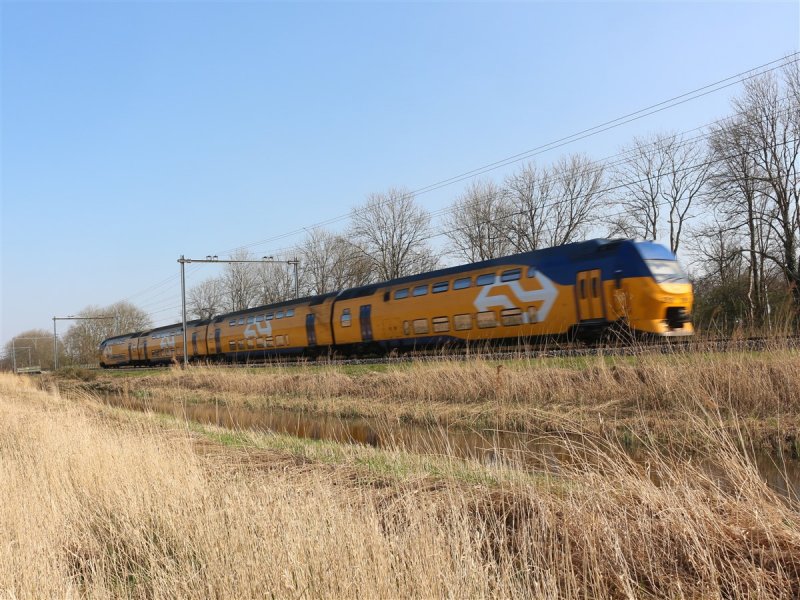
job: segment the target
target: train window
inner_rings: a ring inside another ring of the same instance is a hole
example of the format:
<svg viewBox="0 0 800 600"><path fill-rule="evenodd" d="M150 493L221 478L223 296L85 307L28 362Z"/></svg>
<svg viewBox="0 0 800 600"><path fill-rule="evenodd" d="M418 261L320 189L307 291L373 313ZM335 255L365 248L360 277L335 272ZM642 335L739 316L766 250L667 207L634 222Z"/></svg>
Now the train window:
<svg viewBox="0 0 800 600"><path fill-rule="evenodd" d="M279 311L275 314L275 318L277 319L281 319L284 317L284 313L283 311Z"/></svg>
<svg viewBox="0 0 800 600"><path fill-rule="evenodd" d="M472 281L470 277L456 279L453 284L453 289L458 290L468 288L471 286Z"/></svg>
<svg viewBox="0 0 800 600"><path fill-rule="evenodd" d="M266 321L269 321L273 319L273 313L267 313L265 316Z"/></svg>
<svg viewBox="0 0 800 600"><path fill-rule="evenodd" d="M239 349L245 349L245 342L244 340L240 340L239 339L238 344Z"/></svg>
<svg viewBox="0 0 800 600"><path fill-rule="evenodd" d="M527 310L530 324L531 323L535 323L539 322L538 313L538 309L534 306L529 306Z"/></svg>
<svg viewBox="0 0 800 600"><path fill-rule="evenodd" d="M350 310L351 309L347 308L343 310L341 317L341 327L351 327L351 317Z"/></svg>
<svg viewBox="0 0 800 600"><path fill-rule="evenodd" d="M247 318L247 324L253 324L255 320L255 318L251 316Z"/></svg>
<svg viewBox="0 0 800 600"><path fill-rule="evenodd" d="M521 276L521 269L513 269L505 271L501 274L501 282L506 282L519 280Z"/></svg>
<svg viewBox="0 0 800 600"><path fill-rule="evenodd" d="M449 322L449 318L445 316L441 317L436 317L432 319L433 331L436 332L445 332L449 331L450 327Z"/></svg>
<svg viewBox="0 0 800 600"><path fill-rule="evenodd" d="M409 321L404 321L403 324L403 329L404 335L409 335L410 333L410 326Z"/></svg>
<svg viewBox="0 0 800 600"><path fill-rule="evenodd" d="M251 349L255 347L255 342L253 338L247 340L247 347Z"/></svg>
<svg viewBox="0 0 800 600"><path fill-rule="evenodd" d="M236 319L234 319L229 322L229 326L235 326L237 323ZM153 337L155 337L154 335Z"/></svg>
<svg viewBox="0 0 800 600"><path fill-rule="evenodd" d="M235 350L236 348L236 342L234 341L230 341L229 344L229 349L231 350Z"/></svg>
<svg viewBox="0 0 800 600"><path fill-rule="evenodd" d="M440 293L448 291L449 287L449 282L445 281L444 282L440 282L433 284L432 289L432 293Z"/></svg>
<svg viewBox="0 0 800 600"><path fill-rule="evenodd" d="M491 328L497 326L497 320L496 315L494 311L485 311L477 313L476 317L476 321L479 328Z"/></svg>
<svg viewBox="0 0 800 600"><path fill-rule="evenodd" d="M413 321L413 329L415 334L427 334L429 330L428 323L427 319L417 319Z"/></svg>
<svg viewBox="0 0 800 600"><path fill-rule="evenodd" d="M266 342L264 338L259 338L258 337L257 342L258 347L262 347L260 348L266 347Z"/></svg>
<svg viewBox="0 0 800 600"><path fill-rule="evenodd" d="M266 346L269 347L273 347L274 345L274 341L272 336L267 336L265 339Z"/></svg>
<svg viewBox="0 0 800 600"><path fill-rule="evenodd" d="M240 317L238 323L239 325L243 325L244 323L244 317Z"/></svg>
<svg viewBox="0 0 800 600"><path fill-rule="evenodd" d="M598 278L594 277L592 279L592 293L593 297L599 297L598 288L597 284Z"/></svg>
<svg viewBox="0 0 800 600"><path fill-rule="evenodd" d="M501 311L501 319L502 325L506 326L521 325L523 322L523 317L521 309L517 308L513 308L511 309L506 309Z"/></svg>
<svg viewBox="0 0 800 600"><path fill-rule="evenodd" d="M530 278L535 278L537 275L537 268L534 266L530 266L528 269L527 273L527 277Z"/></svg>
<svg viewBox="0 0 800 600"><path fill-rule="evenodd" d="M580 295L581 299L586 299L585 279L581 279L580 284Z"/></svg>
<svg viewBox="0 0 800 600"><path fill-rule="evenodd" d="M413 292L413 296L419 296L426 295L428 292L428 286L426 285L422 285L414 287Z"/></svg>
<svg viewBox="0 0 800 600"><path fill-rule="evenodd" d="M496 277L494 273L490 273L488 274L484 274L477 277L476 282L476 286L483 286L493 284L495 281L495 277Z"/></svg>
<svg viewBox="0 0 800 600"><path fill-rule="evenodd" d="M263 322L265 317L263 316L265 315L259 315L255 317L255 322L258 323Z"/></svg>
<svg viewBox="0 0 800 600"><path fill-rule="evenodd" d="M408 288L402 288L404 289L399 289L395 291L394 296L395 299L402 299L408 297L409 293L409 292Z"/></svg>
<svg viewBox="0 0 800 600"><path fill-rule="evenodd" d="M294 316L295 312L294 309L288 309L286 312L286 317L289 317Z"/></svg>
<svg viewBox="0 0 800 600"><path fill-rule="evenodd" d="M461 314L454 316L454 328L457 330L468 330L472 328L472 318L470 314Z"/></svg>

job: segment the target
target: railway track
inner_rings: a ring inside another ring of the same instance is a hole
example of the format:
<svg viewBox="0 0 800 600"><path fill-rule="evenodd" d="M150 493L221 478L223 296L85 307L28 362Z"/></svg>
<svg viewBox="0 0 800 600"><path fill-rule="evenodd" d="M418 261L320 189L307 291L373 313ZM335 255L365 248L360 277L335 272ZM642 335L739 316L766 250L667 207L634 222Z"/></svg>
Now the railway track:
<svg viewBox="0 0 800 600"><path fill-rule="evenodd" d="M605 356L632 356L650 354L680 354L702 352L734 352L763 351L771 348L794 349L800 347L800 335L776 337L720 338L708 339L678 339L646 343L640 342L633 344L608 344L588 346L576 343L554 343L550 345L532 347L521 346L498 349L467 349L432 352L410 352L378 357L338 357L334 355L313 358L305 357L281 359L274 358L261 361L250 361L242 363L207 363L211 366L234 369L242 368L306 366L333 366L399 364L420 361L449 361L478 359L490 361L525 360L548 358L567 358ZM167 368L167 365L139 367L122 367L115 370L157 370Z"/></svg>

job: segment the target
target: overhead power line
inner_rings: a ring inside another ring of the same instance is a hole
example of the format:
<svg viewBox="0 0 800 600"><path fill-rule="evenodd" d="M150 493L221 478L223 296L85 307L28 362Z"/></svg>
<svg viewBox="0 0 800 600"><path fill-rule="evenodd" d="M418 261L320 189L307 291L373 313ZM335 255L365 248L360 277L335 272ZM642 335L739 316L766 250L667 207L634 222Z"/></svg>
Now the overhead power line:
<svg viewBox="0 0 800 600"><path fill-rule="evenodd" d="M476 176L586 138L702 97L776 70L798 61L799 52L794 52L784 57L773 60L643 108L530 149L438 181L409 192L408 196L420 195ZM353 213L349 212L308 226L236 247L216 254L231 253L240 250L244 250L297 235L315 227L325 226L348 218ZM172 275L144 289L127 296L125 301L177 281L178 275ZM280 254L278 250L272 254Z"/></svg>
<svg viewBox="0 0 800 600"><path fill-rule="evenodd" d="M528 150L416 189L407 193L405 196L417 196L485 173L592 136L705 96L781 68L798 60L799 51L788 56L774 60L649 106ZM347 213L298 229L223 251L228 253L246 249L300 234L310 228L319 227L341 221L350 217L352 213Z"/></svg>

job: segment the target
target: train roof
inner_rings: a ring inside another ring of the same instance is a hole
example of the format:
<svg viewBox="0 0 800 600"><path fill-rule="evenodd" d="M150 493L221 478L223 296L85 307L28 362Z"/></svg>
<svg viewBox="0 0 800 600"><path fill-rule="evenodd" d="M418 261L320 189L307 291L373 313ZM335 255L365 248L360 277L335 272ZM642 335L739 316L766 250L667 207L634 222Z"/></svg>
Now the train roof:
<svg viewBox="0 0 800 600"><path fill-rule="evenodd" d="M326 299L336 296L338 292L333 292L320 295L308 296L296 299L293 299L271 304L258 306L222 314L215 317L209 322L218 323L232 317L258 312L262 312L277 309L288 306L294 306L300 304L319 305Z"/></svg>
<svg viewBox="0 0 800 600"><path fill-rule="evenodd" d="M467 271L498 267L512 263L521 262L525 263L542 262L552 259L563 259L578 260L595 256L599 253L611 252L618 249L622 244L635 242L625 239L595 239L591 240L510 255L492 259L445 268L344 290L338 295L337 299L347 299L371 295L379 289L384 287L401 285L431 278L452 276Z"/></svg>

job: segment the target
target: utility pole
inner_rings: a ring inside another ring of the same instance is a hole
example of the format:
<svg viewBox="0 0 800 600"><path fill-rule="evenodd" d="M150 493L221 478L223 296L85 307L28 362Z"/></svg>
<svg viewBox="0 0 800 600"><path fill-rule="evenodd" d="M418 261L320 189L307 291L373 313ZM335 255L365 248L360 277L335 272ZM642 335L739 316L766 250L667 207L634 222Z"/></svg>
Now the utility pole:
<svg viewBox="0 0 800 600"><path fill-rule="evenodd" d="M286 264L293 265L294 269L295 289L295 298L299 298L299 274L298 272L299 260L296 256L291 260L277 260L270 256L266 256L259 260L246 260L220 259L215 255L209 255L204 259L188 259L182 254L177 262L180 263L181 285L181 292L183 339L183 364L185 368L188 364L187 329L186 306L185 281L185 264L190 263L211 263L230 264L251 263L274 264Z"/></svg>
<svg viewBox="0 0 800 600"><path fill-rule="evenodd" d="M53 349L54 365L53 370L56 371L58 367L57 344L57 336L56 323L60 320L116 320L115 316L82 317L71 316L62 317L53 316Z"/></svg>

